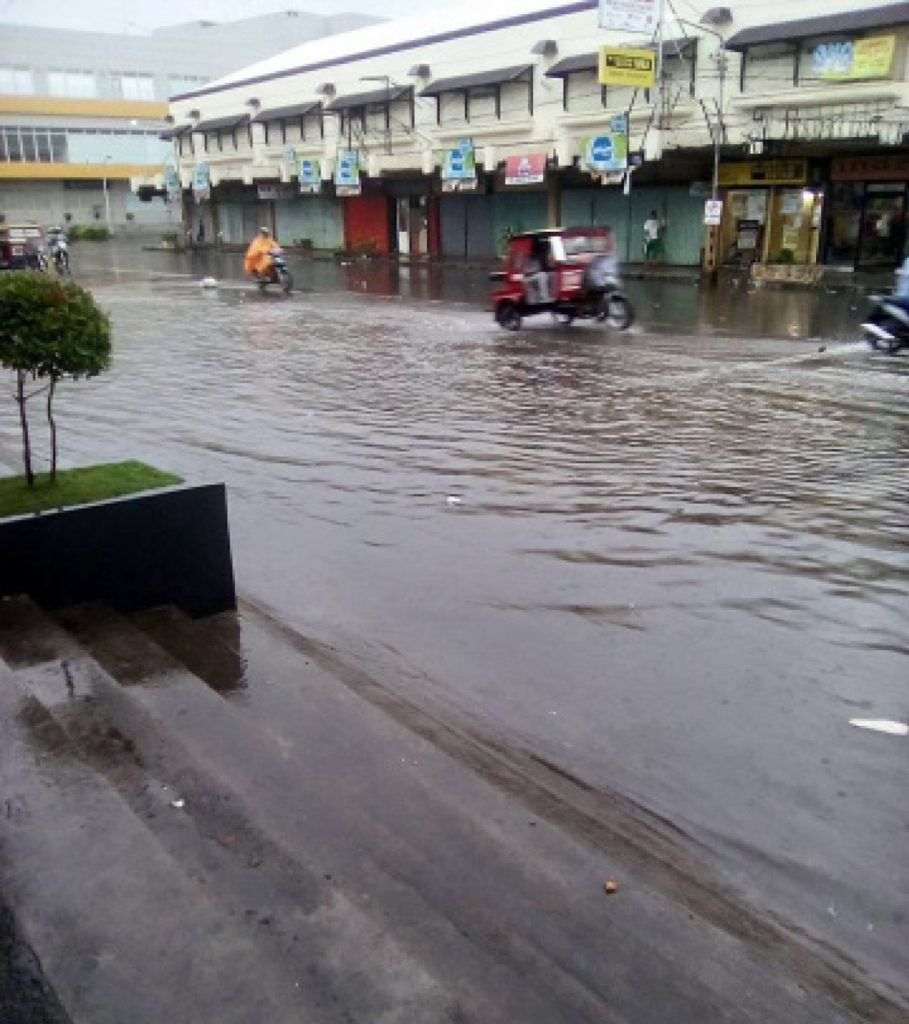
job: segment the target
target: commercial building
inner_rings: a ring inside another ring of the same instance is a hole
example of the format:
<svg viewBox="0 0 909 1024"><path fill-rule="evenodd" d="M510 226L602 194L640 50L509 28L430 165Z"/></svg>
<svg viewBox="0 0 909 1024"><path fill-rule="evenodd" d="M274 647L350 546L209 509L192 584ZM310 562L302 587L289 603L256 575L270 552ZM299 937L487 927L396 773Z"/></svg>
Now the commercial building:
<svg viewBox="0 0 909 1024"><path fill-rule="evenodd" d="M63 31L8 24L0 25L3 48L0 58L0 215L8 221L29 220L46 223L96 224L161 226L174 216L162 198L142 203L129 186L130 178L158 171L170 152L170 144L162 140L168 96L205 85L210 80L250 61L275 53L288 45L376 21L359 14L328 18L290 11L226 24L198 22L170 27L145 35Z"/></svg>
<svg viewBox="0 0 909 1024"><path fill-rule="evenodd" d="M711 9L696 23L673 14L664 26L661 45L662 88L600 85L599 48L607 44L656 48L653 39L599 28L597 0L499 0L479 6L459 5L301 45L171 100L174 169L143 181L183 192L187 223L229 243L246 240L258 224L270 221L283 241L414 255L490 256L509 231L561 223L596 222L614 227L624 259L640 259L643 224L652 209L664 220L664 258L668 263L698 265L710 248L721 262L838 263L851 266L892 264L901 256L907 156L903 120L909 101L906 62L909 3L857 8L854 0L802 0L797 22L785 0L735 3ZM713 237L704 232L704 200L711 195L715 153L719 152L723 223Z"/></svg>

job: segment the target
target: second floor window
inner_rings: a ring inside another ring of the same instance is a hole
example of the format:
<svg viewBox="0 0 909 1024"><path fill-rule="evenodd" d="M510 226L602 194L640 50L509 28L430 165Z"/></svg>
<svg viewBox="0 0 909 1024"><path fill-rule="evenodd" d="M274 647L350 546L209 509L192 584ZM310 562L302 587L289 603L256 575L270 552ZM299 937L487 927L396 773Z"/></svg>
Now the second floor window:
<svg viewBox="0 0 909 1024"><path fill-rule="evenodd" d="M114 75L114 86L116 94L126 100L155 100L155 84L154 79L151 75L129 74Z"/></svg>
<svg viewBox="0 0 909 1024"><path fill-rule="evenodd" d="M95 97L98 93L95 75L89 72L75 71L51 71L48 75L48 90L51 95L66 97Z"/></svg>
<svg viewBox="0 0 909 1024"><path fill-rule="evenodd" d="M33 94L35 90L33 73L29 69L16 67L5 66L0 68L0 94L23 95Z"/></svg>

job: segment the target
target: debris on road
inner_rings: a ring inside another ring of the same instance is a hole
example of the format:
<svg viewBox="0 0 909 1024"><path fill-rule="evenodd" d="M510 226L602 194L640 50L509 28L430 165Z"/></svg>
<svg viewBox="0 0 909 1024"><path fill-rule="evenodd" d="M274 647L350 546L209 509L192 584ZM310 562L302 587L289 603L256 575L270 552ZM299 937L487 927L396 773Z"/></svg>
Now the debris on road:
<svg viewBox="0 0 909 1024"><path fill-rule="evenodd" d="M446 504L451 507L461 505L463 500L459 497L453 495L449 495L446 499Z"/></svg>
<svg viewBox="0 0 909 1024"><path fill-rule="evenodd" d="M849 724L856 727L868 730L876 731L897 736L905 736L909 735L909 725L896 721L880 719L850 719Z"/></svg>
<svg viewBox="0 0 909 1024"><path fill-rule="evenodd" d="M185 799L181 798L170 801L170 806L177 809L182 809L185 805Z"/></svg>
<svg viewBox="0 0 909 1024"><path fill-rule="evenodd" d="M200 281L201 287L208 289L214 288L218 288L218 281L214 278L210 276L207 276Z"/></svg>
<svg viewBox="0 0 909 1024"><path fill-rule="evenodd" d="M612 895L618 892L618 883L613 879L609 879L605 882L604 889L607 895Z"/></svg>

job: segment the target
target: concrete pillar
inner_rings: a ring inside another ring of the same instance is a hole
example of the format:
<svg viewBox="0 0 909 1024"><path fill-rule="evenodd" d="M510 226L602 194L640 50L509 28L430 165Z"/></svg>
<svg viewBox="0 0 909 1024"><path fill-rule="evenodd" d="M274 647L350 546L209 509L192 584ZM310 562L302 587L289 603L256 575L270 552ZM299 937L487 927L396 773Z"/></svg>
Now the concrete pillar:
<svg viewBox="0 0 909 1024"><path fill-rule="evenodd" d="M547 188L547 227L561 227L562 212L561 207L561 178L558 171L548 171L546 180Z"/></svg>

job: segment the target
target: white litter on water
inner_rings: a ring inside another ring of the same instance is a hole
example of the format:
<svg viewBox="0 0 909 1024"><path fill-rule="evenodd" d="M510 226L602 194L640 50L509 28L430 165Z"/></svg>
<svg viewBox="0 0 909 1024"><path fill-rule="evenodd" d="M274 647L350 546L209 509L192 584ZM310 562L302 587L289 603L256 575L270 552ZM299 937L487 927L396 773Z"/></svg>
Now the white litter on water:
<svg viewBox="0 0 909 1024"><path fill-rule="evenodd" d="M909 735L909 725L896 721L880 719L850 719L849 724L859 728L876 731L897 736L905 736Z"/></svg>
<svg viewBox="0 0 909 1024"><path fill-rule="evenodd" d="M182 809L185 804L185 800L182 798L171 801L170 806L171 806L177 809Z"/></svg>
<svg viewBox="0 0 909 1024"><path fill-rule="evenodd" d="M218 282L214 277L209 276L204 278L200 282L201 287L206 288L218 288Z"/></svg>
<svg viewBox="0 0 909 1024"><path fill-rule="evenodd" d="M446 504L450 506L456 506L462 503L462 498L450 494L446 499Z"/></svg>

